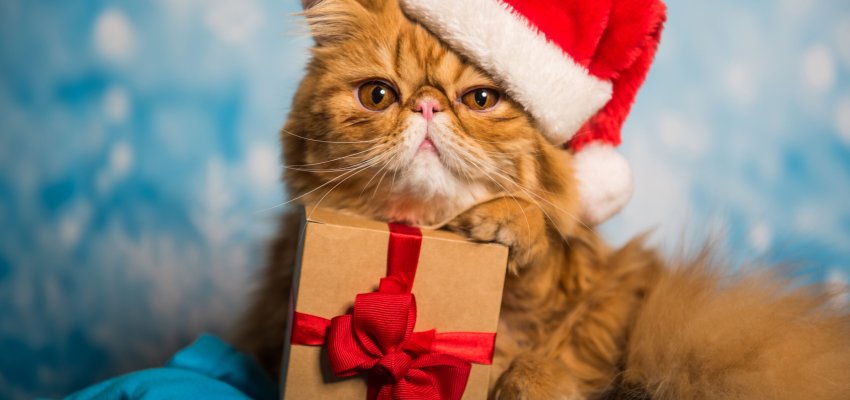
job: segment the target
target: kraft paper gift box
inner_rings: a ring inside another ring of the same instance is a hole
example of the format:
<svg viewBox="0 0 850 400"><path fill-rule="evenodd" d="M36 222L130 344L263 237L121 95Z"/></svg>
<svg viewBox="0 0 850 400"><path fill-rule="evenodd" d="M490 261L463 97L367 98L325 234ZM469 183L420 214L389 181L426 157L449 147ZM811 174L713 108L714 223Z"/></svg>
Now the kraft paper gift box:
<svg viewBox="0 0 850 400"><path fill-rule="evenodd" d="M413 398L486 400L490 377L490 368L504 282L508 252L504 246L471 242L449 232L413 228L368 220L319 208L306 208L301 232L300 255L294 275L290 315L283 358L282 394L284 399L382 399Z"/></svg>

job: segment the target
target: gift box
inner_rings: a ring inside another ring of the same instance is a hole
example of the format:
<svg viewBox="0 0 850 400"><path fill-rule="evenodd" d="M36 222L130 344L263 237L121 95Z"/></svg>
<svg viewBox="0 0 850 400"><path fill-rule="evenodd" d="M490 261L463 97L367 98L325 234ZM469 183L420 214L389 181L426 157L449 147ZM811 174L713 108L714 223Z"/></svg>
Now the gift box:
<svg viewBox="0 0 850 400"><path fill-rule="evenodd" d="M508 254L507 248L494 244L472 243L452 233L377 222L319 208L304 209L299 258L294 273L290 315L283 358L282 396L289 400L312 399L486 399Z"/></svg>

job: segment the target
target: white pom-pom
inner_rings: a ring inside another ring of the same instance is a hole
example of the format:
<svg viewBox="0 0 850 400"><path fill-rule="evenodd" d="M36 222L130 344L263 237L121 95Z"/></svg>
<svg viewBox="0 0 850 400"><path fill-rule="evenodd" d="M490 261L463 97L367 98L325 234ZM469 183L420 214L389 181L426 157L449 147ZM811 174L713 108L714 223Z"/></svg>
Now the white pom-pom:
<svg viewBox="0 0 850 400"><path fill-rule="evenodd" d="M591 225L602 223L620 211L627 203L631 197L633 189L633 184L631 170L626 159L611 146L602 144L591 144L578 151L574 157L576 176L578 180L583 209L582 217L584 222Z"/></svg>

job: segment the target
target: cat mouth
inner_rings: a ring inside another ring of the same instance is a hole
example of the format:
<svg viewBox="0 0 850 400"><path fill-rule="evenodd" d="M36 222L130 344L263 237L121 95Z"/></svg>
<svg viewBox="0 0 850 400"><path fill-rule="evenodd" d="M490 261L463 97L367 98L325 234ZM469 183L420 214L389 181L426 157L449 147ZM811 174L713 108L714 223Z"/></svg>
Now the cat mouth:
<svg viewBox="0 0 850 400"><path fill-rule="evenodd" d="M417 153L433 153L438 155L439 152L436 146L429 136L426 136L420 144L418 148Z"/></svg>

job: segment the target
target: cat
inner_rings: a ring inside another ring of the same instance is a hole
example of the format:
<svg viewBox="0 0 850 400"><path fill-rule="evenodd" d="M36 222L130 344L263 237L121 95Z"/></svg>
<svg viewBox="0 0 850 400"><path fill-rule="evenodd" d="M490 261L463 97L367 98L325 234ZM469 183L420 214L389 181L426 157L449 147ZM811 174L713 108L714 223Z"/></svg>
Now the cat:
<svg viewBox="0 0 850 400"><path fill-rule="evenodd" d="M570 153L548 144L524 109L503 92L496 81L446 47L427 30L406 17L395 0L316 0L305 2L305 15L316 43L281 136L285 166L284 180L293 204L319 205L374 219L428 225L450 220L444 227L476 241L501 243L509 247L510 259L493 367L491 394L494 399L840 399L850 398L850 315L829 306L829 295L814 288L791 289L791 284L765 271L730 275L707 253L688 263L669 265L639 237L618 250L608 246L595 230L579 221L580 207ZM257 294L238 327L237 346L252 355L274 376L279 375L292 266L295 261L298 222L294 213L284 216Z"/></svg>

